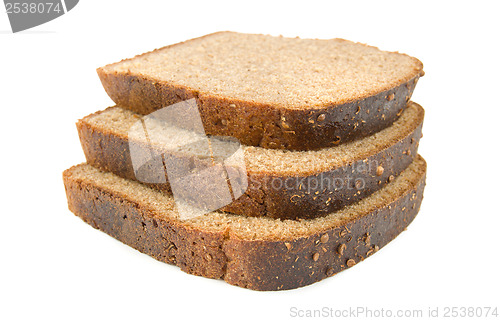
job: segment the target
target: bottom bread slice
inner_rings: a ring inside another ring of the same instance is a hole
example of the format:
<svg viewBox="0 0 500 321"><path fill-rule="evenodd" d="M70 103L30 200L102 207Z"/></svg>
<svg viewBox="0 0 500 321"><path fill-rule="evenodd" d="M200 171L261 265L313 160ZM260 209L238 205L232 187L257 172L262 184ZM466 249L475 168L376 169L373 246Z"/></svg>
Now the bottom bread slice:
<svg viewBox="0 0 500 321"><path fill-rule="evenodd" d="M161 261L179 266L185 272L210 278L221 279L233 285L256 290L280 290L291 289L314 283L356 264L373 254L393 239L409 225L419 211L425 184L426 163L419 155L410 166L385 187L357 203L323 217L307 220L283 220L259 217L246 217L227 213L215 212L184 221L180 220L175 210L175 204L172 198L134 181L127 180L84 164L72 167L64 172L63 176L70 210L89 224L130 246Z"/></svg>

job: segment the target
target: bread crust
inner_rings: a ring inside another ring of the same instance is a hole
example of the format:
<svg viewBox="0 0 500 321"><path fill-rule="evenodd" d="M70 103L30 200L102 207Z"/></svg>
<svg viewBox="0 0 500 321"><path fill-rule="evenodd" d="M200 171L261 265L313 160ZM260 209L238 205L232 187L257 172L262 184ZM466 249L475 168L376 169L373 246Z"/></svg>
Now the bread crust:
<svg viewBox="0 0 500 321"><path fill-rule="evenodd" d="M368 136L387 127L397 119L400 112L410 99L419 78L424 75L422 63L413 57L417 63L413 75L407 76L396 86L377 92L369 92L359 99L335 104L299 109L255 101L242 100L195 90L182 85L167 82L130 72L108 71L105 66L96 70L106 92L118 106L146 115L167 106L192 98L196 99L206 133L210 135L231 136L236 138L245 145L276 149L299 150L313 150L331 146ZM195 41L210 36L205 36L186 41ZM179 46L183 42L166 47Z"/></svg>
<svg viewBox="0 0 500 321"><path fill-rule="evenodd" d="M393 239L410 224L418 212L422 200L425 183L425 172L416 180L409 183L399 197L388 202L383 207L370 211L341 225L308 236L277 240L247 240L236 237L229 232L209 232L172 219L155 212L145 204L138 203L128 196L112 190L107 186L97 186L89 182L72 176L70 168L63 175L69 209L87 223L126 244L160 261L178 266L185 272L214 279L222 279L230 284L250 289L266 291L292 289L308 285L333 275L360 262L377 251Z"/></svg>
<svg viewBox="0 0 500 321"><path fill-rule="evenodd" d="M322 216L356 202L385 186L391 179L399 175L414 159L417 154L419 141L422 135L422 129L424 113L420 106L421 115L413 131L392 145L362 159L354 159L341 167L322 172L310 173L304 176L280 176L272 173L247 171L249 186L243 195L220 210L242 215L259 217L264 216L283 219L304 219ZM84 118L77 123L77 127L82 147L88 163L93 166L102 170L111 172L123 178L135 180L136 178L130 154L128 137L100 130L89 124ZM145 155L161 155L162 151L145 144L140 144ZM167 194L171 194L170 185L166 184L145 184Z"/></svg>

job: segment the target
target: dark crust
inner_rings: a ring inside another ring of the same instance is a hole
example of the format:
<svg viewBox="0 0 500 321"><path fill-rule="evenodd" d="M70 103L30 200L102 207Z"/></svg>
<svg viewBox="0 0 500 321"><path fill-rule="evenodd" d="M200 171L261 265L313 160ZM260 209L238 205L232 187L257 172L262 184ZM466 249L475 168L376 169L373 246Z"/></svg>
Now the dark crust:
<svg viewBox="0 0 500 321"><path fill-rule="evenodd" d="M391 176L396 177L411 163L417 154L418 146L422 134L423 114L423 108L421 116L413 131L394 144L364 159L357 160L340 168L320 173L312 173L308 176L300 177L282 177L262 172L248 172L248 188L243 195L220 210L247 216L265 216L273 218L290 219L301 219L322 216L358 201L385 186L389 182ZM82 146L87 162L91 165L102 170L111 172L121 177L132 180L136 179L130 155L128 138L112 134L93 127L83 119L78 122L77 126ZM167 194L171 193L170 188L168 184L145 184ZM162 155L161 151L145 145L140 146L146 155ZM377 175L378 165L384 168L382 175ZM356 187L356 182L364 182Z"/></svg>
<svg viewBox="0 0 500 321"><path fill-rule="evenodd" d="M63 176L70 210L89 224L128 245L160 261L178 266L185 272L196 275L223 280L230 284L250 289L266 291L292 289L308 285L333 275L363 260L377 251L403 231L412 221L418 212L422 200L425 183L425 173L400 197L385 206L336 228L332 228L310 236L278 241L270 240L243 240L226 233L209 232L190 227L179 222L161 218L158 214L147 208L147 204L139 204L124 196L96 186L71 176L71 170L67 170Z"/></svg>
<svg viewBox="0 0 500 321"><path fill-rule="evenodd" d="M251 101L247 101L199 92L190 88L127 72L109 72L102 68L97 69L101 82L110 98L118 105L144 115L181 101L196 98L206 133L210 135L235 137L244 145L276 149L301 150L313 150L331 146L368 136L387 127L395 121L411 96L418 80L424 74L421 63L417 60L418 64L413 74L397 86L361 99L340 104L297 109Z"/></svg>

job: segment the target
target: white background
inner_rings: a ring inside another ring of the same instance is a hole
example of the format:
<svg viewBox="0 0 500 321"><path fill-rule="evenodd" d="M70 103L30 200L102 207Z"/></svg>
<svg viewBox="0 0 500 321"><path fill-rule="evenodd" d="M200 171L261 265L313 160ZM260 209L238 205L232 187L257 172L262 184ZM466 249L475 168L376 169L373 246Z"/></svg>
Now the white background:
<svg viewBox="0 0 500 321"><path fill-rule="evenodd" d="M136 320L147 319L166 320L223 319L246 320L291 320L290 309L353 308L360 306L375 309L425 309L439 307L442 314L445 307L499 306L499 235L500 211L497 204L499 175L497 170L500 111L498 94L500 87L498 2L418 1L317 2L235 1L224 2L85 0L61 18L19 34L12 34L3 7L0 13L1 200L0 235L0 320ZM159 47L220 30L318 38L340 37L410 54L423 61L426 74L418 84L413 99L424 106L426 114L420 152L428 161L428 183L420 214L404 233L377 254L351 269L318 283L301 289L279 292L256 292L228 285L223 282L189 275L172 266L158 262L91 228L68 211L61 174L65 168L84 161L75 125L77 119L113 104L104 91L95 71L97 67Z"/></svg>

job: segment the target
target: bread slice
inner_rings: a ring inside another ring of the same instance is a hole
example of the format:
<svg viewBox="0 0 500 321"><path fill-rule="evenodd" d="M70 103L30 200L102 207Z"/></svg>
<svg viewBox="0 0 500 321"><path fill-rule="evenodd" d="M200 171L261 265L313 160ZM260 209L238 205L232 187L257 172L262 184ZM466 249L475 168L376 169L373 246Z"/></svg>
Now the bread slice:
<svg viewBox="0 0 500 321"><path fill-rule="evenodd" d="M409 165L417 154L424 116L424 110L418 104L410 102L398 120L389 127L368 137L352 142L315 151L289 151L265 149L260 147L243 146L247 175L248 187L244 194L221 210L247 216L266 216L274 218L288 219L311 218L324 215L364 198L385 185ZM176 132L171 133L159 123L148 129L148 140L129 139L128 132L142 117L128 110L113 106L104 111L93 114L78 121L77 126L84 153L89 164L102 170L111 172L123 178L136 179L129 146L132 142L137 152L138 145L142 154L158 157L168 153L164 146L171 139L189 140ZM170 195L171 190L168 184L148 184L153 187ZM207 182L202 179L193 183L198 186L206 186Z"/></svg>
<svg viewBox="0 0 500 321"><path fill-rule="evenodd" d="M179 266L185 272L210 278L222 279L230 284L255 290L285 290L304 286L321 280L360 262L377 251L394 238L410 224L419 210L423 195L426 167L425 162L419 155L409 167L389 184L365 199L342 210L320 218L299 221L289 220L285 221L267 218L254 218L216 212L185 221L179 221L172 198L136 182L120 178L114 174L103 172L89 165L79 165L66 170L63 175L70 210L89 224L128 245L160 261Z"/></svg>
<svg viewBox="0 0 500 321"><path fill-rule="evenodd" d="M219 32L166 47L129 59L99 68L97 72L106 91L116 104L142 114L147 114L180 101L196 98L206 132L211 135L235 137L246 145L276 149L309 150L332 146L372 134L388 126L397 119L398 115L410 98L419 77L423 75L423 65L419 60L400 53L382 51L377 48L341 39L320 40L278 37L230 32Z"/></svg>

